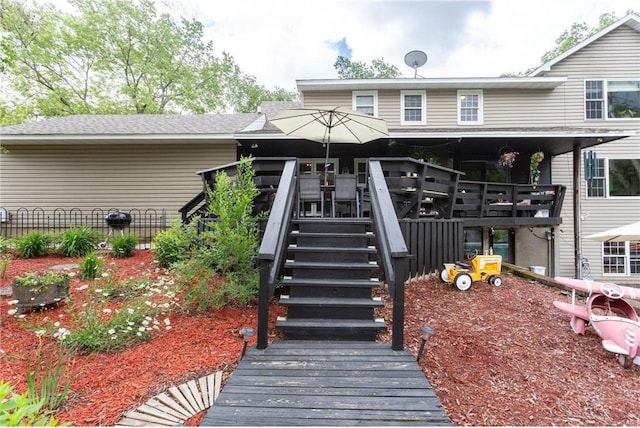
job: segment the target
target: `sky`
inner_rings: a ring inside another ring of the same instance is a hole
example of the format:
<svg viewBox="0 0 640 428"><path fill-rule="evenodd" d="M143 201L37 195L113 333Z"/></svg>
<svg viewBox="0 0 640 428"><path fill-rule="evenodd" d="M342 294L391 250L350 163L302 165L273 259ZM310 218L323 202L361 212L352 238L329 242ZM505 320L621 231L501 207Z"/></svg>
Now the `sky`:
<svg viewBox="0 0 640 428"><path fill-rule="evenodd" d="M630 8L640 13L640 6L632 0L325 0L155 0L160 11L167 7L186 16L195 18L206 26L205 39L213 41L215 54L230 53L244 73L254 76L259 84L271 89L278 87L295 91L296 79L338 78L334 65L337 55L347 56L353 61L370 62L376 58L398 67L404 77L446 77L496 77L501 74L522 72L540 65L541 57L556 46L555 40L575 22L585 22L590 28L598 25L600 14L613 12L621 19ZM423 51L428 57L426 64L416 70L404 63L405 54L415 50ZM47 1L60 4L66 0Z"/></svg>

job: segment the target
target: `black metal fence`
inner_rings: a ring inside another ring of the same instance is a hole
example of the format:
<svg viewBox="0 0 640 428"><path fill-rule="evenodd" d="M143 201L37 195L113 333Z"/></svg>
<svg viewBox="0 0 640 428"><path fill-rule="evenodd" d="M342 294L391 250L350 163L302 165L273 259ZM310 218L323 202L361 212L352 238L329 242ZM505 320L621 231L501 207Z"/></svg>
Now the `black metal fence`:
<svg viewBox="0 0 640 428"><path fill-rule="evenodd" d="M114 208L106 209L96 208L89 210L84 210L77 208L66 209L58 208L46 211L42 208L37 207L32 209L22 208L13 211L0 207L0 236L4 238L18 237L27 234L32 231L55 234L73 227L86 226L99 231L106 237L119 231L112 230L105 221L106 216L110 213L122 211ZM135 235L140 243L149 243L158 232L168 228L166 210L146 209L132 209L128 211L121 210L131 215L131 222L129 226L123 229L122 233Z"/></svg>

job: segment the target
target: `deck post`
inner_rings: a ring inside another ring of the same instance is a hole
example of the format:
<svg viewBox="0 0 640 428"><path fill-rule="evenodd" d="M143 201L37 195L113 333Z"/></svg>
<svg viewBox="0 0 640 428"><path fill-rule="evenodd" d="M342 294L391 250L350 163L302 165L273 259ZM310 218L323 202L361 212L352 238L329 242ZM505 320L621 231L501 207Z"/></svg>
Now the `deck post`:
<svg viewBox="0 0 640 428"><path fill-rule="evenodd" d="M259 287L258 315L258 320L257 349L266 349L268 345L268 328L269 316L270 290L269 281L271 260L266 259L260 259L259 262L260 280Z"/></svg>
<svg viewBox="0 0 640 428"><path fill-rule="evenodd" d="M404 332L405 292L405 283L407 271L407 265L408 259L405 257L397 257L393 259L395 276L394 283L393 304L392 315L393 319L392 332L392 349L397 351L404 350L404 340L403 336Z"/></svg>

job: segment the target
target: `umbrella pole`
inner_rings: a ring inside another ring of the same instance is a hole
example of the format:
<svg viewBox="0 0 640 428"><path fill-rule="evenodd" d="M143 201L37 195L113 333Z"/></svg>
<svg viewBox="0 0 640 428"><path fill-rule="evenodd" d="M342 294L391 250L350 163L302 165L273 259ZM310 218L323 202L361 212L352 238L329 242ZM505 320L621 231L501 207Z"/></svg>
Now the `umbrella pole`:
<svg viewBox="0 0 640 428"><path fill-rule="evenodd" d="M329 163L328 161L329 157L330 136L331 137L330 131L330 127L329 130L326 147L326 151L324 169L324 185L328 187L328 171Z"/></svg>

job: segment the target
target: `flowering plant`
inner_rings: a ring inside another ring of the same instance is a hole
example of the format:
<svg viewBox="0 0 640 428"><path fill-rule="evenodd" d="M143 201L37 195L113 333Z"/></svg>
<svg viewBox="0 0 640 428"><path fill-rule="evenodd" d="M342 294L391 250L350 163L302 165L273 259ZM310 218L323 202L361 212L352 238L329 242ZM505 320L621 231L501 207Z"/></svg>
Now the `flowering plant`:
<svg viewBox="0 0 640 428"><path fill-rule="evenodd" d="M513 151L509 152L506 152L500 155L500 157L498 161L499 166L512 168L516 158L516 156L520 153Z"/></svg>
<svg viewBox="0 0 640 428"><path fill-rule="evenodd" d="M530 181L534 188L536 188L538 184L540 176L539 164L544 160L544 154L541 150L532 154L530 160Z"/></svg>

